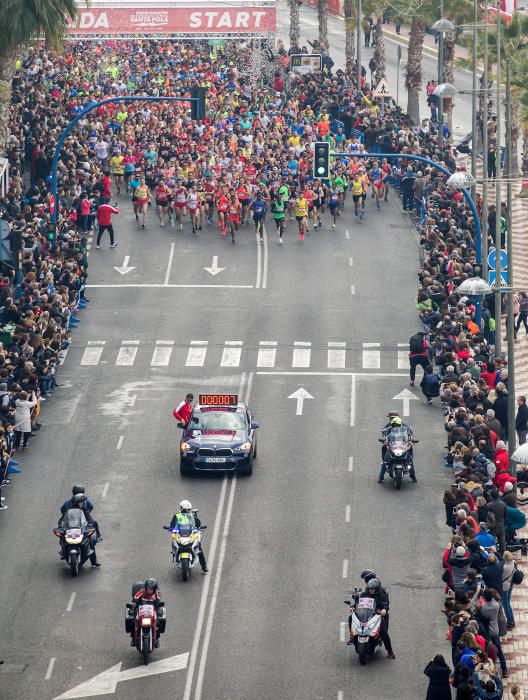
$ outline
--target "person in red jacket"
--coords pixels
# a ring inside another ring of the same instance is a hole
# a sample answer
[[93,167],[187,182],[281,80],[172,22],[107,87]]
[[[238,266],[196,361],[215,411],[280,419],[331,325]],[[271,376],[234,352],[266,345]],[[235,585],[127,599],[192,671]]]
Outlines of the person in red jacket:
[[503,440],[498,440],[496,444],[496,450],[494,458],[494,462],[496,467],[496,476],[501,472],[508,472],[509,468],[509,457],[506,444]]
[[105,230],[108,230],[110,237],[111,244],[110,247],[114,249],[117,245],[114,240],[114,231],[111,219],[112,214],[120,214],[119,209],[110,205],[107,198],[102,198],[102,204],[98,207],[96,216],[99,227],[96,244],[96,248],[100,248],[100,242],[102,235]]
[[178,426],[184,428],[186,427],[189,421],[193,408],[193,401],[194,397],[192,393],[188,393],[183,401],[179,403],[177,407],[174,409],[173,414],[174,418],[178,421]]

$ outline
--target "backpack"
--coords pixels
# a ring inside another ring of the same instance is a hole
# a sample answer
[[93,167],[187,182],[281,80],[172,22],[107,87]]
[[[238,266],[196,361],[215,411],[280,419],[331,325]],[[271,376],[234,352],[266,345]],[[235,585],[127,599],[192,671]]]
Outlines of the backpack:
[[422,353],[424,350],[424,343],[423,336],[418,334],[414,334],[416,335],[411,336],[409,342],[409,351],[412,353]]
[[512,580],[511,579],[512,584],[518,585],[521,584],[524,578],[524,574],[523,571],[515,566],[515,569],[513,573]]

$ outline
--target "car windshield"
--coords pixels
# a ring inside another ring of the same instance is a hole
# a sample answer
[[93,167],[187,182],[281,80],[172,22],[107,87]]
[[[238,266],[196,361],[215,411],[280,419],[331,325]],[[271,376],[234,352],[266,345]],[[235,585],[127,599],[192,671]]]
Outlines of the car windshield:
[[202,411],[193,414],[189,428],[194,431],[223,431],[230,432],[246,429],[245,415],[243,411],[228,411],[222,410],[206,411]]
[[409,434],[407,429],[403,427],[396,427],[391,429],[388,437],[390,442],[400,443],[401,442],[409,442]]
[[82,528],[87,525],[87,521],[83,512],[81,509],[69,509],[63,517],[62,523],[64,528],[67,529]]

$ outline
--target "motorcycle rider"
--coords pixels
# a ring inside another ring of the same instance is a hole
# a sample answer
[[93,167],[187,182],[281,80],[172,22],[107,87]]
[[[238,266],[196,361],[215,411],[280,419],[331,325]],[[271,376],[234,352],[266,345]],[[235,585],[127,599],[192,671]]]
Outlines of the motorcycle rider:
[[[74,485],[72,489],[72,497],[64,502],[64,503],[61,507],[61,513],[64,514],[67,510],[75,507],[73,504],[73,497],[78,494],[85,494],[85,487],[81,485]],[[93,505],[87,498],[84,502],[83,509],[85,513],[91,513],[93,509]]]
[[[159,645],[160,626],[159,624],[160,610],[163,606],[161,602],[161,596],[158,583],[155,578],[149,577],[145,582],[144,587],[137,591],[130,603],[126,605],[130,616],[135,618],[136,611],[139,605],[146,604],[155,605],[158,620],[156,630],[156,638],[153,645],[158,649]],[[131,646],[135,646],[134,630],[131,631]]]
[[[371,569],[365,569],[359,576],[364,580],[366,585],[373,579],[376,579],[380,584],[380,594],[388,599],[388,594],[382,585],[380,580],[375,571]],[[385,617],[387,625],[387,631],[389,626],[389,615],[388,611]]]
[[[71,501],[72,503],[72,509],[82,509],[88,524],[92,525],[96,531],[95,536],[92,536],[91,542],[92,552],[89,556],[90,561],[93,567],[99,568],[102,565],[98,562],[95,547],[98,542],[102,541],[102,538],[100,537],[97,523],[92,517],[89,511],[86,510],[84,505],[87,500],[85,493],[78,493],[72,497]],[[63,514],[58,523],[58,527],[62,527],[62,522],[64,515],[69,509],[69,507]],[[61,550],[60,558],[64,558]]]
[[[395,655],[392,648],[392,644],[388,632],[388,626],[386,617],[389,610],[389,599],[387,593],[382,591],[380,581],[376,578],[370,578],[367,583],[365,591],[357,596],[358,598],[365,597],[369,597],[374,599],[376,603],[376,610],[382,617],[380,629],[380,636],[385,646],[389,658],[395,659]],[[350,639],[347,643],[348,645],[353,644],[353,638],[351,630],[352,620],[351,614],[348,621],[350,634]]]
[[[193,512],[191,502],[185,499],[179,503],[180,510],[172,516],[169,528],[173,529],[181,525],[189,525],[194,529],[199,529],[201,526],[201,522],[197,515],[197,512]],[[207,574],[208,570],[206,563],[206,559],[200,541],[198,555],[200,564],[203,572]]]
[[85,488],[81,485],[75,485],[72,489],[72,497],[63,503],[61,507],[61,513],[63,517],[67,510],[80,507],[83,511],[88,522],[94,526],[96,530],[97,539],[97,543],[102,542],[102,539],[97,520],[96,522],[91,515],[93,508],[93,504],[88,499],[85,494]]
[[[387,444],[390,434],[393,429],[398,429],[402,428],[406,429],[409,435],[409,439],[413,440],[413,433],[409,424],[401,419],[398,414],[389,414],[390,420],[382,429],[381,433],[383,441],[382,450],[382,459],[378,481],[378,483],[382,483],[384,478],[387,467],[387,461],[388,449]],[[415,484],[417,481],[413,460],[413,450],[412,444],[409,451],[410,455],[409,476]]]

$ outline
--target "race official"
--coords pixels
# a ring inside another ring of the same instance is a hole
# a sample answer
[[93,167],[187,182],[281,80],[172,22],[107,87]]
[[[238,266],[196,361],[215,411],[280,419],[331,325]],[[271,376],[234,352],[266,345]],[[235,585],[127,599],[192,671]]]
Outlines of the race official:
[[108,230],[110,237],[110,247],[113,248],[117,246],[114,240],[114,231],[111,219],[112,214],[120,214],[119,209],[111,206],[108,202],[108,198],[102,198],[102,202],[97,211],[96,216],[99,227],[96,244],[96,248],[100,248],[101,237],[105,230]]
[[193,408],[193,401],[194,397],[192,393],[188,393],[183,401],[179,403],[177,407],[174,409],[173,414],[174,417],[178,422],[179,427],[185,428],[189,421]]

